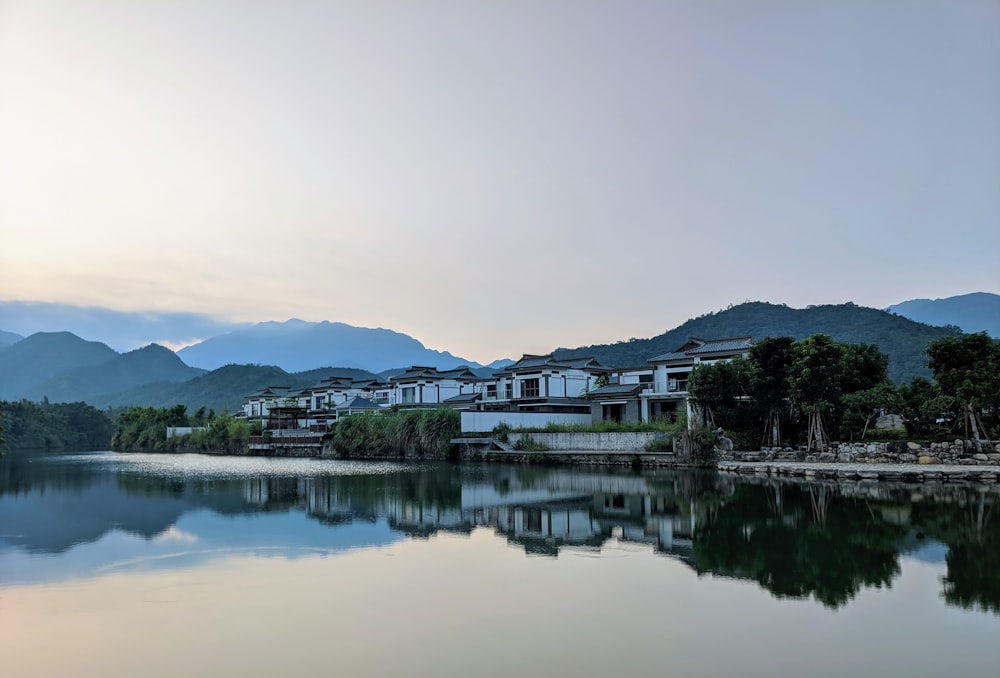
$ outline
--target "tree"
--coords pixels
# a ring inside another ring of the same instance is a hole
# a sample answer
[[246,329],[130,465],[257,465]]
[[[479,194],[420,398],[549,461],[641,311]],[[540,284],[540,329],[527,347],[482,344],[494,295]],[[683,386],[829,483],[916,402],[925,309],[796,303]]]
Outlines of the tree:
[[793,359],[789,369],[789,393],[808,420],[807,449],[815,447],[821,451],[825,450],[829,440],[824,423],[824,415],[830,413],[841,394],[842,348],[826,334],[816,334],[794,345]]
[[776,447],[781,444],[780,421],[780,413],[788,401],[789,393],[788,372],[793,356],[794,339],[786,336],[765,338],[757,342],[751,347],[749,359],[751,365],[750,386],[750,395],[762,409],[766,411],[763,441],[766,445],[769,437],[772,446]]
[[750,372],[749,362],[742,358],[736,358],[730,361],[695,365],[689,376],[687,388],[691,398],[701,410],[702,425],[715,429],[715,413],[731,414],[749,390]]
[[886,380],[870,388],[843,395],[843,402],[845,411],[842,422],[842,429],[847,433],[853,433],[856,426],[851,426],[855,422],[863,422],[860,437],[864,438],[871,423],[882,414],[888,412],[898,412],[902,407],[903,401],[895,387],[890,381]]
[[908,435],[913,436],[938,436],[945,432],[949,421],[962,419],[961,413],[955,410],[955,398],[942,395],[939,386],[934,382],[922,377],[914,377],[911,382],[900,387],[899,394],[902,402],[901,409]]
[[989,433],[982,425],[982,418],[985,414],[995,429],[1000,408],[1000,341],[991,339],[984,331],[959,337],[947,337],[932,342],[927,349],[930,367],[943,395],[956,398],[963,408],[963,417],[979,448],[989,441]]

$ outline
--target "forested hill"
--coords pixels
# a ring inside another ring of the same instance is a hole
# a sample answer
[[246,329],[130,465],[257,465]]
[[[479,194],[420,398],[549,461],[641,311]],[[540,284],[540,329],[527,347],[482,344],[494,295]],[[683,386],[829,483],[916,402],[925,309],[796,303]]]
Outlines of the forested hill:
[[349,376],[353,378],[372,378],[372,373],[361,370],[328,367],[297,373],[289,373],[278,367],[255,365],[228,365],[181,383],[159,382],[147,384],[125,391],[87,400],[100,408],[134,405],[157,407],[167,407],[177,404],[183,404],[192,412],[203,406],[219,412],[226,411],[232,413],[241,409],[244,397],[266,386],[287,386],[293,388],[312,387],[323,379],[334,374]]
[[905,382],[916,376],[930,377],[925,350],[930,342],[941,337],[958,335],[962,332],[956,327],[933,327],[876,309],[858,306],[852,303],[816,306],[800,309],[763,302],[749,302],[690,320],[669,332],[647,339],[635,339],[612,344],[555,350],[558,357],[593,355],[604,365],[618,367],[644,365],[649,358],[674,350],[691,337],[712,338],[751,336],[755,339],[771,336],[790,336],[798,340],[817,333],[824,333],[841,342],[876,344],[889,358],[889,375],[895,382]]

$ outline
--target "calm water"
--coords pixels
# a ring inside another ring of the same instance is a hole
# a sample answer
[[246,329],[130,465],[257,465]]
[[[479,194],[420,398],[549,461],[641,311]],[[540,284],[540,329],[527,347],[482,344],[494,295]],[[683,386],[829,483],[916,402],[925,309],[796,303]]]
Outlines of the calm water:
[[1000,676],[1000,495],[993,489],[946,486],[937,490],[889,485],[798,484],[679,472],[634,473],[513,466],[366,463],[100,453],[49,457],[14,455],[0,461],[0,676],[769,676]]

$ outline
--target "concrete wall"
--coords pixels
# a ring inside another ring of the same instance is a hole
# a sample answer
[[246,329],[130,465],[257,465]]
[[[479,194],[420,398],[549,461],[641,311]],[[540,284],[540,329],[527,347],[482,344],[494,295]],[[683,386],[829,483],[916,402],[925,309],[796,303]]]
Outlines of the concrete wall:
[[528,434],[510,433],[508,440],[514,446],[522,435],[528,435],[535,441],[554,451],[567,450],[643,451],[647,442],[664,435],[656,432],[607,432],[603,433],[532,433]]
[[488,412],[472,412],[462,411],[461,416],[461,429],[463,433],[492,431],[498,424],[505,423],[512,428],[544,428],[549,422],[565,425],[580,425],[589,426],[592,420],[590,414],[555,413]]

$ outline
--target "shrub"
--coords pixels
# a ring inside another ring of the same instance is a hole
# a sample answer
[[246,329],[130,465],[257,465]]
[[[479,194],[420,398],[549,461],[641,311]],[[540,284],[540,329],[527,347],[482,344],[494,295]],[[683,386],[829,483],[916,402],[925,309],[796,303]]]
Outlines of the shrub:
[[502,442],[507,442],[509,433],[513,428],[505,422],[501,422],[495,426],[492,431],[493,436],[498,440]]
[[529,435],[525,434],[520,437],[514,445],[514,449],[519,451],[538,452],[548,451],[550,449],[543,444],[537,441]]
[[649,452],[672,452],[674,448],[674,437],[671,435],[666,435],[652,439],[645,443],[644,449]]

